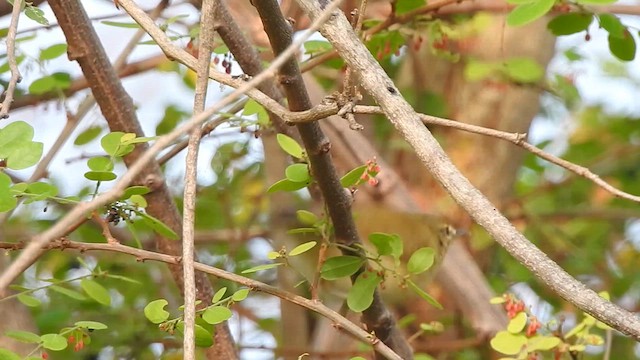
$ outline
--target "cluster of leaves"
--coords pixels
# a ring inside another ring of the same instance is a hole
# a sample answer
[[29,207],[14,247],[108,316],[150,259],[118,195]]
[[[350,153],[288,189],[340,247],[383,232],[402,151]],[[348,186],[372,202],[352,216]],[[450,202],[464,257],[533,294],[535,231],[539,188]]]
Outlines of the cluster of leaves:
[[573,13],[563,14],[556,17],[548,23],[548,29],[556,36],[570,35],[582,32],[586,32],[585,40],[589,40],[590,36],[588,31],[589,27],[594,20],[598,23],[599,27],[608,32],[608,41],[609,49],[614,56],[623,61],[630,61],[634,60],[636,52],[636,43],[629,27],[624,25],[616,15],[606,13],[596,14],[586,13]]
[[[19,341],[37,345],[31,353],[32,354],[40,353],[40,356],[27,356],[26,358],[30,360],[44,360],[48,359],[48,353],[45,351],[53,351],[57,352],[62,351],[68,348],[69,344],[73,344],[73,350],[77,352],[83,349],[86,345],[91,344],[91,335],[96,330],[104,330],[108,328],[105,324],[95,321],[78,321],[72,326],[61,329],[59,333],[51,333],[40,335],[27,331],[9,330],[4,335]],[[5,360],[18,360],[23,358],[9,350],[0,348],[0,359]]]
[[[82,258],[77,258],[78,262],[86,269],[91,272],[87,275],[65,280],[54,278],[40,279],[49,284],[36,288],[27,288],[23,286],[11,285],[12,289],[19,292],[0,300],[0,302],[15,298],[25,305],[32,308],[41,308],[43,304],[40,298],[31,295],[37,291],[44,291],[62,295],[67,301],[71,300],[80,303],[90,300],[103,306],[111,306],[111,296],[108,289],[94,279],[112,279],[140,285],[138,281],[124,276],[113,274],[103,270],[99,267],[92,268],[84,262]],[[47,351],[53,351],[57,352],[65,350],[70,344],[74,344],[73,351],[80,351],[87,345],[91,343],[91,333],[95,330],[105,330],[108,326],[100,322],[82,320],[74,322],[74,326],[63,328],[57,332],[40,335],[27,331],[8,330],[5,335],[9,337],[27,343],[36,344],[31,354],[41,353],[39,357],[28,356],[29,359],[46,359],[48,355]],[[18,355],[6,349],[0,349],[0,359],[6,360],[21,359]]]
[[[352,276],[359,272],[366,265],[366,269],[358,274],[347,296],[347,304],[352,311],[359,312],[363,311],[370,307],[373,301],[373,294],[377,287],[385,282],[389,276],[400,279],[400,288],[408,287],[429,303],[438,308],[443,308],[440,304],[420,287],[412,278],[426,272],[433,266],[435,259],[435,250],[430,247],[422,247],[411,254],[406,264],[406,274],[401,265],[401,257],[404,253],[404,247],[402,239],[397,234],[377,233],[368,234],[368,240],[374,247],[376,251],[371,251],[364,247],[365,258],[349,255],[344,255],[327,258],[321,269],[321,277],[326,280],[333,281]],[[391,259],[395,266],[389,267],[383,259]]]
[[[510,319],[506,331],[499,331],[491,340],[491,345],[493,349],[503,354],[516,357],[502,358],[506,360],[520,360],[536,358],[538,354],[545,352],[551,352],[555,358],[559,358],[568,353],[574,357],[579,353],[585,351],[587,345],[601,345],[605,343],[602,337],[591,332],[595,329],[610,330],[608,326],[598,321],[589,315],[585,315],[584,319],[570,330],[563,334],[561,329],[554,320],[544,327],[536,317],[528,312],[523,302],[510,293],[493,299],[492,304],[503,304]],[[600,293],[603,297],[608,298],[608,294]],[[556,327],[555,331],[550,329]]]
[[[223,298],[227,292],[227,288],[223,287],[216,292],[211,300],[211,305],[201,309],[197,310],[197,318],[195,326],[195,345],[201,347],[208,347],[213,345],[212,326],[228,320],[232,317],[232,312],[230,306],[247,298],[249,294],[249,289],[241,289],[236,291],[230,296]],[[159,329],[173,335],[176,331],[182,335],[184,331],[184,321],[182,316],[170,319],[170,313],[164,309],[168,305],[168,301],[164,299],[158,299],[148,303],[144,309],[144,315],[152,324],[157,324]],[[202,303],[198,301],[196,306]],[[185,308],[181,305],[180,310]]]
[[[375,233],[367,235],[369,242],[375,246],[375,252],[364,249],[365,257],[346,255],[327,258],[322,265],[320,277],[328,281],[334,281],[357,275],[356,279],[347,296],[347,304],[352,311],[359,312],[364,311],[372,305],[374,292],[387,276],[400,277],[402,288],[407,286],[434,306],[441,308],[440,304],[416,284],[411,278],[427,271],[433,266],[435,259],[435,250],[430,247],[423,247],[412,253],[406,265],[406,274],[401,272],[401,257],[404,252],[402,239],[396,234]],[[279,133],[277,139],[281,148],[291,156],[306,162],[290,165],[285,171],[286,178],[277,182],[270,187],[268,191],[296,191],[311,184],[312,179],[303,149],[294,139]],[[374,159],[350,171],[341,178],[341,185],[346,188],[354,188],[365,183],[376,185],[375,176],[381,171]],[[318,217],[309,211],[301,210],[296,212],[298,220],[307,227],[293,229],[289,232],[293,234],[308,233],[317,234],[323,239],[328,239],[330,230],[327,219]],[[285,248],[267,255],[271,260],[282,259],[287,263],[287,257],[299,255],[310,250],[318,244],[315,240],[299,245],[289,252]],[[284,263],[273,263],[258,266],[244,271],[246,273],[269,269]],[[395,266],[388,268],[382,258],[390,258]],[[367,260],[372,260],[370,265]]]

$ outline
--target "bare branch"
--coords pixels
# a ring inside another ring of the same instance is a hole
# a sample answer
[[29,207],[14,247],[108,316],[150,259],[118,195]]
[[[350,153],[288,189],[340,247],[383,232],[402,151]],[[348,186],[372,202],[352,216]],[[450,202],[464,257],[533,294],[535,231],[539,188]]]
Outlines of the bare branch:
[[[195,330],[196,308],[196,289],[194,265],[194,242],[197,181],[197,163],[199,146],[202,132],[200,127],[194,127],[191,131],[188,143],[186,162],[183,198],[182,260],[184,284],[184,322],[183,357],[187,360],[195,360]],[[214,36],[214,13],[216,0],[204,0],[201,14],[199,40],[197,76],[193,109],[193,114],[197,115],[204,111],[209,79],[208,75],[211,61],[211,53]]]
[[23,2],[19,0],[14,0],[13,5],[10,24],[8,30],[6,41],[8,62],[11,75],[9,82],[4,94],[5,98],[0,106],[0,119],[8,118],[10,108],[13,101],[14,94],[17,83],[21,81],[22,78],[17,64],[16,55],[16,46],[15,48],[17,31],[21,7]]

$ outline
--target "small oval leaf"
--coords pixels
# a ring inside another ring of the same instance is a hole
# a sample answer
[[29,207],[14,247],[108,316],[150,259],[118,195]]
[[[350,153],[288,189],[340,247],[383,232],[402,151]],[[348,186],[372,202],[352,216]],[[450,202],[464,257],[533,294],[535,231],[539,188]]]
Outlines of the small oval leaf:
[[297,246],[289,252],[289,256],[296,256],[306,252],[310,250],[314,247],[316,246],[317,242],[315,241],[311,241],[304,243]]
[[97,302],[106,306],[110,306],[111,302],[111,298],[108,290],[101,285],[95,281],[90,279],[82,279],[80,284],[82,288],[89,297],[93,299]]
[[232,311],[227,308],[228,307],[222,306],[213,306],[208,308],[203,312],[202,317],[208,324],[215,325],[221,323],[228,320],[232,317]]
[[164,308],[168,303],[168,301],[164,299],[158,299],[151,302],[145,306],[144,311],[145,317],[150,321],[155,324],[159,324],[165,321],[169,318],[170,314]]

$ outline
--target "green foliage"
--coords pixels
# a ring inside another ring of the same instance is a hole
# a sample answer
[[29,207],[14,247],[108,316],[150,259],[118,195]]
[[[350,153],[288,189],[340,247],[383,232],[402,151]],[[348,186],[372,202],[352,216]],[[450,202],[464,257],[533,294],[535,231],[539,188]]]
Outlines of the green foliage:
[[555,0],[526,0],[524,1],[509,1],[512,3],[518,5],[507,15],[507,24],[511,26],[522,26],[530,23],[542,17],[550,11],[555,3]]
[[61,56],[67,52],[67,44],[61,43],[62,44],[58,44],[52,45],[46,48],[41,50],[40,55],[39,57],[40,61],[51,60]]
[[365,271],[358,276],[349,291],[347,297],[347,304],[350,309],[355,312],[361,312],[370,307],[373,301],[373,295],[378,286],[383,280],[376,272]]
[[340,256],[330,257],[323,263],[321,271],[321,277],[326,280],[337,280],[337,279],[353,275],[364,265],[365,261],[361,257],[344,255]]
[[[505,331],[500,331],[491,339],[490,343],[493,349],[503,354],[516,356],[520,360],[545,352],[551,352],[556,359],[567,353],[575,355],[585,351],[587,345],[600,345],[604,344],[603,338],[590,332],[595,327],[602,329],[610,329],[606,325],[599,322],[587,315],[584,320],[563,335],[559,329],[552,332],[553,321],[544,326],[533,316],[527,312],[523,303],[512,295],[506,294],[501,297],[492,299],[493,304],[503,304],[508,313],[510,320]],[[605,293],[601,293],[605,297],[609,296]]]
[[398,0],[395,4],[395,12],[398,14],[403,14],[424,6],[427,2],[424,0]]
[[332,46],[329,42],[321,40],[307,40],[303,45],[306,54],[312,55],[322,53],[328,51],[332,49]]
[[34,95],[41,95],[50,92],[60,92],[68,88],[71,84],[71,76],[67,73],[63,73],[59,72],[51,75],[45,76],[32,82],[29,88],[29,92]]
[[[228,297],[223,298],[227,291],[227,288],[222,288],[217,291],[212,299],[211,305],[196,311],[198,318],[195,325],[195,340],[196,346],[203,347],[208,347],[213,345],[213,338],[211,325],[215,325],[221,323],[230,319],[233,314],[229,307],[234,303],[242,301],[246,299],[249,293],[249,289],[244,288],[236,291]],[[183,335],[184,323],[182,316],[170,319],[171,314],[164,309],[168,304],[168,301],[164,299],[158,299],[148,303],[144,309],[144,314],[147,319],[154,324],[158,324],[158,328],[172,335],[177,331]]]
[[0,129],[0,160],[4,160],[5,166],[0,161],[0,168],[5,167],[16,170],[26,169],[36,164],[42,155],[43,147],[43,143],[33,141],[34,133],[33,127],[25,122],[21,121],[17,121],[7,125]]
[[470,60],[466,63],[464,71],[465,78],[470,81],[478,81],[491,78],[495,78],[520,83],[536,83],[543,79],[544,75],[544,69],[531,58],[514,57],[501,62],[488,62],[476,60]]
[[570,13],[568,14],[562,14],[557,16],[548,23],[547,27],[555,36],[568,35],[587,30],[593,19],[593,15],[588,13]]

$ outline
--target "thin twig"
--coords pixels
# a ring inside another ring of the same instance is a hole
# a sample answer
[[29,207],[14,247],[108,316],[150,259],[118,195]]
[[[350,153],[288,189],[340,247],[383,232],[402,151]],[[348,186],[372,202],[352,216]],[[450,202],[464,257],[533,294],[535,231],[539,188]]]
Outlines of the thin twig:
[[[528,134],[524,133],[512,133],[464,123],[453,120],[422,114],[418,114],[423,124],[442,126],[508,141],[526,150],[539,157],[574,173],[591,181],[598,186],[610,193],[621,198],[636,202],[640,202],[640,196],[634,195],[623,191],[611,185],[587,168],[573,163],[548,153],[525,140]],[[296,123],[320,120],[332,115],[338,114],[341,109],[337,104],[332,103],[328,104],[322,104],[303,112],[289,112],[280,108],[267,108],[274,112],[284,120],[292,124]],[[384,111],[378,106],[372,106],[356,105],[353,109],[353,113],[358,114],[384,114]]]
[[22,78],[17,64],[16,55],[16,40],[17,30],[20,14],[21,6],[24,2],[20,0],[14,0],[10,24],[8,30],[6,42],[7,50],[7,58],[11,75],[8,85],[4,94],[5,98],[0,106],[0,119],[6,119],[9,115],[10,107],[13,101],[15,89],[18,82],[20,82]]
[[[191,131],[189,138],[187,150],[184,187],[182,248],[182,257],[184,288],[184,320],[183,357],[187,360],[195,360],[195,328],[196,306],[196,289],[194,265],[194,255],[195,251],[194,242],[197,183],[197,163],[199,146],[202,133],[200,127],[194,127]],[[211,61],[211,50],[214,38],[214,12],[216,0],[204,0],[202,5],[198,53],[198,65],[193,110],[193,114],[197,115],[204,111],[209,79],[208,75]]]

